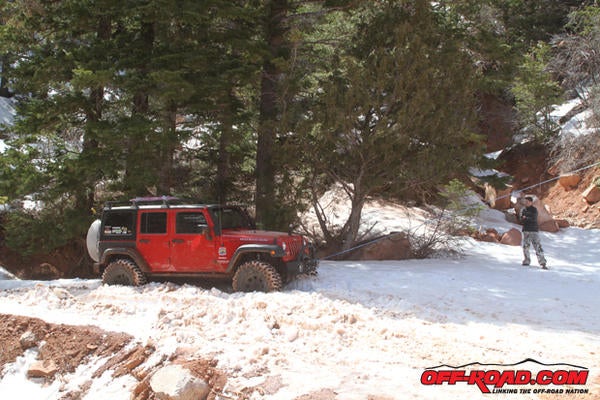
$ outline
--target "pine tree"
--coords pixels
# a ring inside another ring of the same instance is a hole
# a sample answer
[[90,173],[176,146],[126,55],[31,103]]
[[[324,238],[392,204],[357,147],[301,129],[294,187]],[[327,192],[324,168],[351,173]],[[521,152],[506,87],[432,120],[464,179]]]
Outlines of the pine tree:
[[315,176],[324,176],[343,185],[352,202],[350,217],[340,231],[329,236],[347,249],[357,240],[362,209],[369,195],[386,193],[405,198],[426,199],[440,183],[446,182],[453,174],[463,172],[473,163],[478,151],[476,145],[477,139],[472,130],[475,122],[473,66],[464,52],[453,26],[447,25],[443,15],[433,11],[428,1],[411,2],[384,2],[380,9],[369,8],[373,16],[362,25],[354,38],[355,46],[340,54],[340,67],[324,85],[321,108],[314,122],[314,131],[306,145],[305,153],[314,155],[310,160],[316,167]]
[[[256,213],[259,224],[273,228],[285,228],[290,219],[289,206],[297,202],[297,192],[293,186],[297,184],[291,175],[294,170],[302,167],[293,162],[300,157],[292,150],[294,146],[287,146],[288,142],[296,140],[298,126],[310,111],[306,107],[311,96],[310,79],[316,75],[323,72],[322,68],[326,61],[318,57],[324,53],[318,48],[318,44],[310,41],[315,38],[315,31],[321,28],[330,14],[356,7],[356,1],[344,0],[317,2],[311,1],[266,0],[263,5],[264,23],[262,36],[266,49],[263,62],[260,91],[256,167]],[[330,48],[334,43],[327,44]]]
[[[89,210],[98,200],[96,186],[101,183],[109,197],[119,192],[127,198],[148,193],[168,194],[174,185],[173,172],[176,167],[177,148],[189,137],[191,130],[176,126],[177,115],[199,116],[213,123],[218,117],[219,100],[227,97],[236,85],[229,79],[237,76],[233,64],[240,62],[239,52],[231,49],[253,35],[232,23],[247,20],[244,2],[216,1],[212,2],[151,0],[131,4],[107,0],[72,0],[47,3],[14,2],[15,8],[1,33],[2,49],[19,61],[10,72],[20,96],[19,120],[11,130],[16,138],[2,163],[2,191],[10,194],[11,199],[34,193],[45,205],[43,214],[24,219],[31,222],[54,221],[59,214],[69,221],[69,229],[56,225],[46,232],[32,229],[42,235],[51,235],[58,240],[49,242],[50,248],[82,233],[89,220]],[[228,124],[235,124],[235,118],[230,118]]]

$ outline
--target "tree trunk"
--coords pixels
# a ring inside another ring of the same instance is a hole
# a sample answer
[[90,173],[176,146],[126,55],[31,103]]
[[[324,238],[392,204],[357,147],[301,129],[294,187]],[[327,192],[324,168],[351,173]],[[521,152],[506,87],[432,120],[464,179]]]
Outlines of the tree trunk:
[[344,237],[343,235],[342,252],[353,247],[358,237],[358,233],[360,228],[360,223],[362,215],[362,211],[366,200],[366,195],[359,190],[355,189],[353,194],[351,197],[351,212],[345,227],[346,227]]
[[15,94],[11,93],[7,87],[6,69],[5,65],[9,64],[8,63],[5,56],[0,56],[0,97],[10,98]]
[[[139,165],[139,156],[138,152],[142,151],[146,148],[139,138],[147,134],[145,132],[139,134],[135,132],[127,138],[127,147],[124,189],[125,193],[130,196],[139,196],[147,193],[146,184],[142,176],[144,173],[142,165]],[[148,72],[148,59],[152,53],[155,35],[153,23],[143,23],[140,30],[141,38],[143,43],[142,47],[145,49],[146,59],[141,59],[139,66],[139,74],[144,78]],[[134,94],[133,103],[132,117],[141,120],[146,120],[149,110],[149,95],[146,89],[140,89]],[[153,157],[153,154],[148,154],[144,157]]]
[[276,223],[276,214],[273,206],[276,196],[275,182],[276,172],[276,166],[274,162],[275,145],[278,129],[278,123],[280,115],[279,100],[280,85],[282,70],[275,64],[275,59],[282,56],[286,47],[285,36],[287,30],[285,22],[289,7],[287,0],[272,0],[270,6],[266,24],[266,39],[269,49],[269,53],[264,63],[261,81],[260,110],[256,163],[256,220],[265,227],[273,227]]
[[231,176],[231,156],[230,147],[233,141],[234,135],[233,129],[235,109],[235,96],[234,89],[230,88],[226,99],[223,106],[221,118],[221,134],[219,140],[219,154],[217,164],[217,175],[215,185],[216,199],[221,203],[226,203],[228,200]]
[[157,195],[170,195],[173,184],[172,180],[174,159],[174,155],[178,139],[176,129],[177,106],[172,102],[166,111],[164,129],[164,140],[160,149],[160,167],[157,188]]
[[[91,212],[95,202],[95,187],[97,170],[94,161],[97,154],[99,143],[93,130],[96,127],[90,128],[102,119],[104,95],[104,86],[99,86],[91,89],[90,94],[90,106],[87,110],[86,115],[86,131],[83,140],[81,159],[84,163],[83,168],[83,184],[80,192],[76,194],[76,199],[77,207]],[[111,35],[111,20],[109,16],[101,17],[98,23],[97,34],[99,40],[109,40]]]

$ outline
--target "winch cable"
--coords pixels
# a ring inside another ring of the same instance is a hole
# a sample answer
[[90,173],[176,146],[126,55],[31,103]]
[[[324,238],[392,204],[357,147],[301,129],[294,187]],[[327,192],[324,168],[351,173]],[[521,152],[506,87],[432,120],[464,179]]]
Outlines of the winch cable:
[[347,253],[352,252],[360,248],[367,246],[385,239],[388,239],[397,235],[403,234],[405,232],[390,232],[390,233],[380,237],[371,240],[343,251],[335,253],[325,257],[324,257],[319,260],[327,260]]
[[[555,177],[538,183],[527,187],[515,190],[513,193],[517,193],[524,192],[542,185],[561,179],[561,176],[573,174],[595,167],[600,165],[600,161],[595,163],[572,171],[570,171]],[[508,197],[512,195],[512,193],[501,196],[496,199],[498,200]]]
[[[342,251],[321,258],[318,260],[327,260],[345,254],[352,252],[358,249],[372,244],[404,233],[395,231],[380,237],[379,237]],[[561,179],[560,175],[558,176],[524,188],[518,189],[508,194],[496,198],[496,200],[504,199],[504,198],[512,196],[513,193],[517,193],[524,192],[543,185]],[[567,172],[561,175],[569,175],[573,174],[592,168],[596,166],[600,166],[600,161],[572,171]],[[463,211],[467,211],[472,207],[466,207],[453,212],[456,213]],[[416,227],[419,228],[427,224],[427,222],[425,222]]]

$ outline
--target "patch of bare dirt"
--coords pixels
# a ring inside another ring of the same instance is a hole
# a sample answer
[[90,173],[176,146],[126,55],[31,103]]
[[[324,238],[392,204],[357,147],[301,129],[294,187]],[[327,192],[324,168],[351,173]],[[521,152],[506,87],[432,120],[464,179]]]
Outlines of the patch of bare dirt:
[[548,189],[544,202],[549,205],[551,213],[557,218],[567,220],[572,225],[587,228],[600,228],[600,203],[592,204],[588,204],[583,197],[583,193],[593,182],[596,178],[600,176],[600,168],[593,168],[579,173],[581,180],[575,188],[569,189],[564,188],[560,183],[556,182]]
[[536,186],[525,191],[529,194],[533,194],[540,198],[549,208],[555,219],[564,219],[572,226],[588,228],[600,228],[600,203],[594,204],[587,204],[582,195],[596,177],[600,177],[600,168],[591,168],[577,173],[582,179],[576,187],[568,189],[564,188],[558,181],[557,176],[550,173],[555,167],[547,163],[548,156],[544,147],[536,144],[529,143],[514,148],[502,155],[501,159],[502,163],[499,169],[514,177],[513,190],[524,189],[532,186]]
[[[37,378],[43,378],[50,381],[69,373],[73,373],[80,364],[84,364],[88,358],[93,356],[107,360],[103,365],[99,366],[79,392],[68,392],[63,394],[60,400],[80,399],[90,387],[92,380],[101,376],[106,372],[111,371],[114,378],[130,374],[140,382],[131,395],[132,400],[152,400],[157,399],[148,382],[153,373],[167,362],[178,363],[190,370],[192,374],[206,381],[211,389],[208,400],[215,400],[227,383],[227,376],[216,368],[217,361],[188,358],[182,353],[176,353],[169,358],[165,356],[150,365],[146,362],[156,350],[153,346],[132,345],[133,336],[123,333],[106,331],[94,326],[77,326],[48,323],[40,319],[6,314],[0,314],[0,372],[4,370],[5,365],[13,362],[29,348],[35,347],[39,350],[37,358],[39,368],[33,368]],[[234,399],[244,399],[240,396]]]
[[[132,336],[122,333],[105,332],[94,326],[77,326],[49,324],[39,319],[12,315],[0,314],[0,342],[2,346],[0,352],[0,367],[15,361],[28,347],[39,347],[39,361],[53,361],[58,368],[57,373],[73,373],[85,357],[91,356],[106,357],[119,351],[132,340]],[[22,344],[20,339],[25,333],[29,333],[31,338]]]

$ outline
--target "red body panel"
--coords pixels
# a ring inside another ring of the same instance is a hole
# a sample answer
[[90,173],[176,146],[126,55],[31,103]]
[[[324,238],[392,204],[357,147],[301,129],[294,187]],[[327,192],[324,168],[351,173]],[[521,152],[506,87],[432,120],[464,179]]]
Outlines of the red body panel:
[[[157,215],[157,212],[146,211],[148,212],[140,212],[138,215],[136,242],[137,250],[147,262],[150,268],[151,272],[162,272],[172,270],[170,259],[171,248],[170,245],[170,238],[167,230],[161,233],[147,233],[142,231],[143,219]],[[164,210],[159,212],[164,214]]]

